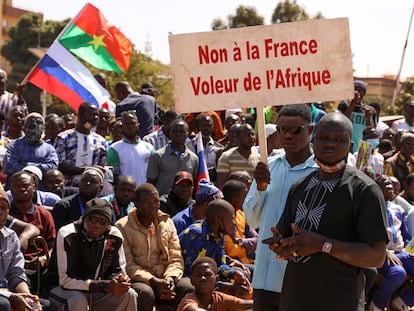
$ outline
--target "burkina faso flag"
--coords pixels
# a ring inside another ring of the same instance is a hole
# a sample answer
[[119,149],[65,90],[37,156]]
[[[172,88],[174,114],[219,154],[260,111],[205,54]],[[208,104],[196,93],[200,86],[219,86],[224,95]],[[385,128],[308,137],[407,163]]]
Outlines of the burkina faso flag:
[[131,43],[121,32],[118,28],[108,22],[100,10],[88,3],[87,3],[80,13],[72,21],[60,38],[58,39],[60,43],[74,54],[81,58],[95,67],[102,70],[114,71],[118,73],[122,73],[128,69],[130,60],[131,48]]

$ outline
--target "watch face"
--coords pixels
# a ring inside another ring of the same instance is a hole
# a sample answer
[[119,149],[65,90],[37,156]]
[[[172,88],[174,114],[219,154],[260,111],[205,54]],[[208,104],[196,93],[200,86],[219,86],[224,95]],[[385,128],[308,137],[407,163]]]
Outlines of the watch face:
[[325,241],[322,247],[322,252],[329,253],[331,252],[332,247],[332,243],[327,241]]

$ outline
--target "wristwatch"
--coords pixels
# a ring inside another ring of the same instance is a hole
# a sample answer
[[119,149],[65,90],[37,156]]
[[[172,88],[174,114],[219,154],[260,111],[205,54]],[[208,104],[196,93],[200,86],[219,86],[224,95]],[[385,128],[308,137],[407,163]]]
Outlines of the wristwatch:
[[330,254],[328,253],[330,253],[332,249],[332,245],[333,246],[331,241],[327,240],[323,243],[322,248],[322,252]]

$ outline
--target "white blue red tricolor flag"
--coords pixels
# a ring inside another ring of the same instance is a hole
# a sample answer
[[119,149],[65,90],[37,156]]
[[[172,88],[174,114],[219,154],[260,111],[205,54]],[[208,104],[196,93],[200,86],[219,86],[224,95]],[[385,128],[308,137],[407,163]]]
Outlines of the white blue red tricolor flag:
[[196,180],[196,189],[195,193],[197,193],[198,187],[200,180],[205,179],[209,181],[210,181],[209,175],[208,173],[206,161],[204,152],[204,148],[202,138],[202,134],[203,133],[199,132],[196,139],[197,141],[197,153],[199,161],[198,172]]
[[54,41],[44,56],[29,75],[27,80],[33,84],[64,101],[77,111],[80,104],[84,102],[90,102],[99,107],[107,101],[110,96],[109,92],[98,83],[88,69],[81,63],[65,48],[56,40]]

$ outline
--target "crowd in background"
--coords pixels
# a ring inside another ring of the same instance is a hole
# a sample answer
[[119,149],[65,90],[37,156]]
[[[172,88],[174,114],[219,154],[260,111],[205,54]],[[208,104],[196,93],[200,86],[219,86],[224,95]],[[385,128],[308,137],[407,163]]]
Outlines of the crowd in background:
[[[2,129],[0,142],[1,180],[0,202],[2,259],[4,238],[11,236],[16,261],[3,268],[3,286],[12,296],[0,296],[0,306],[9,304],[16,310],[32,301],[41,303],[45,310],[67,306],[71,310],[102,310],[112,307],[116,310],[151,310],[155,307],[183,310],[229,310],[238,309],[279,310],[286,260],[282,262],[262,240],[270,236],[283,213],[291,185],[319,168],[328,169],[325,164],[314,160],[313,145],[320,121],[327,115],[323,103],[265,107],[265,137],[258,137],[255,110],[237,109],[180,114],[172,110],[164,111],[156,103],[157,89],[149,82],[137,93],[126,81],[117,82],[114,89],[117,101],[99,107],[87,102],[81,104],[76,114],[42,116],[29,110],[20,90],[12,94],[6,91],[7,74],[0,70],[0,125]],[[387,258],[379,267],[364,267],[366,308],[383,311],[390,303],[398,308],[414,306],[414,296],[406,279],[414,275],[414,267],[408,247],[414,230],[414,100],[404,104],[404,118],[388,125],[380,121],[380,105],[364,105],[365,83],[355,80],[355,99],[341,102],[336,109],[352,123],[352,144],[342,161],[360,171],[377,183],[384,210],[384,225],[388,231]],[[260,157],[258,142],[266,139],[269,167]],[[96,79],[106,87],[105,75],[99,74]],[[294,310],[285,306],[280,310]],[[14,274],[8,271],[19,268]]]

